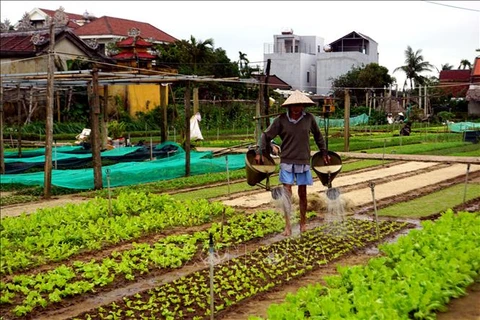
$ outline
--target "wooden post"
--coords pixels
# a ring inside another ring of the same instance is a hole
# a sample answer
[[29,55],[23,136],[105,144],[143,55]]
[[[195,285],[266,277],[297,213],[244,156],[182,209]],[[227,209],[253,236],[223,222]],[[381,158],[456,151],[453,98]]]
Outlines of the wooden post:
[[267,59],[266,73],[265,77],[264,86],[264,93],[263,97],[264,101],[264,106],[265,114],[267,117],[265,119],[266,129],[270,124],[270,120],[268,116],[270,112],[269,109],[269,102],[270,104],[269,97],[269,88],[268,84],[270,72],[271,59]]
[[262,122],[261,115],[261,110],[260,97],[256,102],[255,122],[255,140],[258,146],[260,146],[260,138],[262,133],[262,129],[261,120]]
[[57,122],[61,122],[60,109],[60,94],[57,90],[55,93],[56,94],[56,98],[57,114]]
[[101,113],[102,114],[101,121],[101,149],[103,150],[107,149],[108,141],[108,108],[109,94],[108,85],[105,84],[103,88],[103,103]]
[[258,99],[258,103],[260,107],[260,117],[258,120],[260,123],[260,133],[265,129],[267,129],[264,126],[264,120],[263,118],[266,114],[262,111],[265,110],[262,106],[262,105],[264,102],[264,84],[260,84],[258,94],[259,94]]
[[185,108],[185,176],[189,176],[190,174],[190,127],[191,105],[191,94],[190,83],[188,80],[186,83],[185,96],[184,95]]
[[51,195],[52,179],[52,157],[53,135],[53,121],[54,99],[54,58],[55,38],[54,27],[55,23],[53,18],[49,27],[50,38],[47,71],[47,94],[46,117],[45,155],[44,174],[44,195],[45,199],[50,199]]
[[161,126],[161,143],[165,142],[167,140],[168,124],[167,118],[168,96],[168,90],[169,84],[160,84],[159,88],[160,90],[160,107],[162,108],[163,114],[162,122],[160,128]]
[[22,156],[22,128],[21,109],[21,99],[20,94],[21,90],[19,85],[17,85],[17,116],[18,126],[17,130],[18,130],[17,134],[17,138],[18,156],[20,159]]
[[0,174],[5,174],[4,149],[3,128],[3,87],[2,80],[0,77]]
[[198,93],[199,95],[199,89],[198,87],[194,87],[193,90],[193,114],[197,114],[195,113],[199,112],[199,98]]
[[344,152],[348,152],[349,150],[349,130],[350,110],[350,99],[349,90],[345,88],[345,105],[344,124]]
[[92,158],[94,178],[94,190],[102,189],[103,185],[101,167],[102,169],[101,156],[101,147],[100,132],[99,123],[100,109],[99,96],[98,89],[99,91],[98,78],[98,69],[94,67],[92,70],[92,92],[92,98],[91,100],[92,104],[90,108],[91,122],[91,132],[90,136],[91,140]]

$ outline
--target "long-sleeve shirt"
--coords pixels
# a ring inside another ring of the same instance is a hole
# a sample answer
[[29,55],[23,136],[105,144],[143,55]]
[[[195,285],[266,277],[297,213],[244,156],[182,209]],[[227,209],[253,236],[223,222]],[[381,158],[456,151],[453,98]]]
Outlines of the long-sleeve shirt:
[[310,164],[311,153],[310,146],[310,133],[312,133],[317,146],[322,152],[326,152],[326,144],[315,118],[311,113],[305,112],[304,116],[298,122],[294,123],[290,121],[286,112],[275,118],[269,127],[261,134],[260,149],[263,154],[270,154],[270,141],[278,136],[282,139],[281,146],[280,162],[292,164]]

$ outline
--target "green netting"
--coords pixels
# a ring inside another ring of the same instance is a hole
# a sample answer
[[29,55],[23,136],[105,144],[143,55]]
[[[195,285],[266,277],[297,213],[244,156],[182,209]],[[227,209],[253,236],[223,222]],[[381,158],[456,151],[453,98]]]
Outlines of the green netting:
[[[368,124],[369,116],[365,113],[358,116],[352,117],[350,117],[349,121],[349,125],[351,126],[355,126],[364,124]],[[343,128],[344,126],[344,119],[330,119],[329,117],[328,122],[328,126],[331,127],[339,127]],[[325,127],[325,123],[327,119],[319,117],[315,117],[317,118],[317,122],[320,127]]]
[[[27,150],[22,150],[22,156],[23,158],[40,156],[45,154],[45,148],[37,148],[39,149]],[[53,150],[57,149],[56,150],[56,151],[62,153],[81,152],[84,148],[80,146],[61,146],[59,147],[54,147]],[[7,151],[3,154],[5,158],[14,158],[18,157],[18,151]]]
[[[52,157],[53,161],[67,160],[84,159],[92,158],[91,152],[87,153],[65,153],[69,147],[63,147],[52,150]],[[25,157],[19,158],[14,158],[10,157],[5,159],[5,163],[45,163],[45,148],[42,148],[38,150],[31,150],[30,155],[37,154],[39,155],[35,156]],[[101,157],[119,157],[127,155],[135,152],[142,147],[126,147],[124,148],[117,148],[101,152]]]
[[[186,155],[184,150],[180,147],[178,152],[173,153],[165,158],[149,161],[137,162],[124,162],[102,168],[103,186],[108,187],[107,174],[108,171],[110,182],[110,186],[115,187],[131,185],[172,179],[185,176],[185,167]],[[240,169],[245,167],[245,154],[228,155],[219,157],[213,157],[213,152],[201,152],[191,151],[190,156],[190,171],[191,175],[195,175],[219,172],[225,172],[227,169],[227,159],[228,161],[228,169],[233,170]],[[93,169],[79,169],[75,170],[52,170],[52,185],[72,189],[79,189],[86,190],[94,188],[93,173]],[[7,184],[19,183],[18,184],[43,186],[44,182],[44,172],[38,172],[36,173],[14,174],[7,174],[1,175],[1,184]],[[129,148],[120,148],[117,150],[124,149],[131,149]]]
[[473,130],[479,130],[480,128],[480,123],[466,122],[461,122],[459,123],[449,123],[448,125],[448,129],[452,132],[463,132]]

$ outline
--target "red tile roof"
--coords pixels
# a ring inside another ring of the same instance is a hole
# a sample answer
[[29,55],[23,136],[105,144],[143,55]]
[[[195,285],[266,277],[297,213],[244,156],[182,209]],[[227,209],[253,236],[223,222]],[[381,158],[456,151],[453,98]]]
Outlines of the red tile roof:
[[[0,33],[0,58],[17,57],[33,57],[48,53],[49,48],[49,30],[33,30],[35,31],[15,32],[6,32]],[[112,62],[112,60],[91,48],[72,31],[68,29],[58,29],[55,34],[56,43],[66,38],[88,57],[99,59],[105,61]],[[33,35],[38,34],[42,41],[39,41],[35,46],[31,40]]]
[[111,57],[112,58],[116,60],[134,60],[138,59],[145,60],[151,60],[156,58],[157,57],[146,52],[140,52],[136,53],[128,52],[123,52],[121,53],[120,53]]
[[[440,87],[444,93],[444,94],[451,95],[455,97],[465,97],[469,86],[470,80],[471,70],[441,70],[439,77],[440,83]],[[458,85],[455,84],[458,83]]]
[[[83,20],[85,19],[83,15],[79,14],[70,13],[64,12],[64,13],[68,15],[69,19],[78,20]],[[38,8],[42,11],[51,17],[54,17],[56,10],[53,10]]]
[[130,37],[116,43],[117,47],[151,47],[154,45],[153,44],[144,40],[144,39],[140,37],[134,38],[135,37]]
[[[67,27],[74,29],[75,29],[81,26],[80,25],[73,21],[78,20],[82,20],[86,19],[82,15],[71,13],[64,12],[69,18],[69,23],[68,21]],[[39,8],[39,10],[40,10],[47,14],[48,16],[53,17],[54,17],[56,10],[43,9]]]
[[475,78],[479,78],[480,76],[480,57],[476,57],[476,58],[474,62],[473,70],[471,75]]
[[75,32],[78,36],[91,36],[110,35],[116,37],[128,37],[128,31],[132,28],[136,28],[140,30],[140,35],[144,38],[151,38],[155,41],[160,41],[170,43],[174,42],[178,40],[172,36],[147,23],[124,19],[106,16],[102,16],[76,29]]
[[47,43],[49,40],[49,30],[44,30],[42,31],[37,31],[10,33],[8,32],[4,33],[0,33],[0,51],[1,55],[12,54],[24,55],[31,56],[35,54],[38,50],[31,40],[34,34],[38,34],[39,36],[44,38],[44,40],[41,44]]
[[440,70],[439,80],[442,81],[446,81],[465,82],[469,82],[470,80],[471,70],[442,70],[441,72]]

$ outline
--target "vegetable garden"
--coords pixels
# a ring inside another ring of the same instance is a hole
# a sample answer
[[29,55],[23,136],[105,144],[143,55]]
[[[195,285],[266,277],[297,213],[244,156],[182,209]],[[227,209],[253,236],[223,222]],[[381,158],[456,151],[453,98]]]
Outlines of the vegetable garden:
[[[94,197],[82,203],[39,209],[32,213],[13,217],[2,216],[0,230],[0,315],[1,319],[207,319],[230,319],[232,310],[237,310],[267,294],[299,282],[303,278],[327,267],[336,265],[342,258],[374,248],[380,252],[364,265],[338,267],[338,274],[289,294],[283,302],[269,305],[264,314],[245,314],[244,319],[342,319],[434,319],[453,299],[465,295],[468,286],[479,281],[480,265],[480,216],[478,195],[467,194],[467,199],[477,208],[469,212],[459,209],[437,211],[439,217],[421,222],[412,215],[397,213],[408,210],[408,199],[378,201],[379,206],[400,205],[394,214],[388,210],[376,226],[372,210],[355,208],[369,214],[355,214],[338,221],[321,220],[324,209],[309,211],[309,230],[300,236],[284,237],[278,235],[284,228],[284,217],[271,204],[246,210],[224,204],[220,195],[227,193],[225,184],[214,189],[202,184],[203,179],[216,186],[215,173],[201,177],[193,177],[113,190],[114,197],[109,200],[105,190],[94,193]],[[423,145],[416,143],[407,147],[417,152],[442,153],[440,145],[447,146],[460,156],[478,156],[478,150],[459,141]],[[347,161],[341,173],[378,171],[386,164],[383,160]],[[242,192],[263,192],[247,186],[241,178],[243,172],[231,172],[230,178],[238,181],[228,186],[228,199]],[[480,185],[480,174],[475,168],[470,177],[475,182],[468,186],[469,192],[477,192]],[[456,194],[463,190],[464,175],[449,181]],[[195,191],[168,194],[175,184],[195,187]],[[383,178],[393,180],[410,176],[411,181],[421,178],[420,171]],[[395,142],[386,145],[382,138],[378,144],[388,153],[401,147]],[[418,191],[416,197],[415,210],[420,211],[423,203]],[[360,182],[349,188],[366,188]]]

